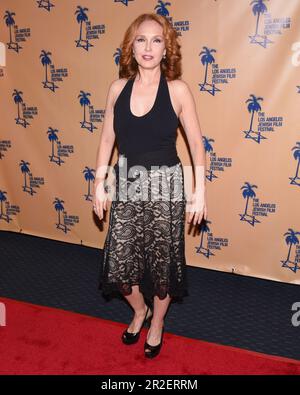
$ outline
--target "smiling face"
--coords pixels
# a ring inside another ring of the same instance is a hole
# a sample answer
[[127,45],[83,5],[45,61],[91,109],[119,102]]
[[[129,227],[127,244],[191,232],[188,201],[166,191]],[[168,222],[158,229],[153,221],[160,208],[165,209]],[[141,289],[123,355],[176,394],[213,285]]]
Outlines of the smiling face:
[[155,21],[149,20],[141,23],[136,33],[135,38],[133,42],[133,50],[134,56],[138,64],[144,67],[152,68],[160,63],[163,56],[166,52],[162,26]]

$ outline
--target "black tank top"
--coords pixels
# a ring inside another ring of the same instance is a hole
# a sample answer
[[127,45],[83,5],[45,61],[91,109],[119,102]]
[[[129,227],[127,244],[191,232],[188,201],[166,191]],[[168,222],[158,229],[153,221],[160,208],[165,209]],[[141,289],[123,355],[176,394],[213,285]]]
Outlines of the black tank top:
[[134,79],[129,79],[122,90],[117,99],[114,106],[114,119],[113,123],[119,155],[127,157],[127,167],[135,165],[142,165],[149,169],[153,165],[162,165],[173,166],[180,161],[176,149],[176,135],[178,124],[178,118],[173,108],[170,97],[167,80],[161,71],[159,84],[154,104],[152,108],[147,113],[142,116],[136,116],[131,112],[130,105],[130,100]]

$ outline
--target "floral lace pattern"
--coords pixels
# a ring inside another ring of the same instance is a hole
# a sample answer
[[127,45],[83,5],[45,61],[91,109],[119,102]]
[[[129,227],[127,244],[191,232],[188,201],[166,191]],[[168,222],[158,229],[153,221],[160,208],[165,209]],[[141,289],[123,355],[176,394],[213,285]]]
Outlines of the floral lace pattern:
[[[131,294],[133,285],[137,285],[146,298],[151,300],[156,295],[162,300],[168,295],[175,299],[180,299],[187,294],[187,287],[184,234],[186,201],[184,189],[184,178],[182,164],[180,162],[173,166],[141,171],[139,178],[121,176],[119,167],[115,165],[116,175],[116,199],[112,201],[110,211],[109,226],[104,246],[104,256],[100,276],[99,289],[102,289],[104,294],[110,294],[115,291],[119,292],[123,295]],[[129,196],[127,200],[123,199],[126,186]],[[139,170],[132,174],[137,175]]]

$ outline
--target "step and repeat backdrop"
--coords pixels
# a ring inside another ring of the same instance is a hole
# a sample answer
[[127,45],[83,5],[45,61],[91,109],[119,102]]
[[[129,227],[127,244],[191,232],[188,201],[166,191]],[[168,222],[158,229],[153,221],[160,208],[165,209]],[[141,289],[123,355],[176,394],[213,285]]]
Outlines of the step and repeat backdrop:
[[[194,96],[206,154],[208,215],[198,232],[186,222],[186,259],[188,265],[290,283],[300,284],[300,81],[300,0],[172,0],[167,2],[154,0],[0,0],[0,39],[6,50],[6,65],[0,69],[0,229],[99,248],[103,247],[109,223],[109,209],[105,214],[105,220],[101,222],[92,210],[92,183],[95,176],[96,156],[104,118],[107,93],[110,83],[118,78],[122,39],[129,24],[141,13],[157,13],[168,18],[177,32],[182,54],[183,80],[187,82]],[[191,166],[192,162],[184,130],[180,126],[178,130],[177,149],[183,166]],[[110,165],[115,165],[117,158],[117,149],[115,145]]]

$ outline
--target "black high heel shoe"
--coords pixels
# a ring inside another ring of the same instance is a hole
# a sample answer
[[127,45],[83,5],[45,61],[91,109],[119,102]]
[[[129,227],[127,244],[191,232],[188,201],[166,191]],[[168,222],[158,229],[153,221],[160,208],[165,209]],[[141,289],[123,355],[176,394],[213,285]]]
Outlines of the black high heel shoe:
[[[159,353],[161,349],[163,341],[164,326],[163,325],[162,330],[161,339],[159,344],[155,346],[153,346],[147,343],[147,341],[145,341],[144,346],[144,355],[148,358],[152,358],[156,357]],[[147,349],[148,351],[145,350]]]
[[148,327],[152,318],[153,312],[148,318],[147,316],[150,308],[148,305],[145,317],[141,327],[139,331],[137,332],[131,333],[127,331],[128,327],[123,333],[122,336],[122,340],[124,344],[128,345],[135,344],[139,339],[141,330],[146,323]]

